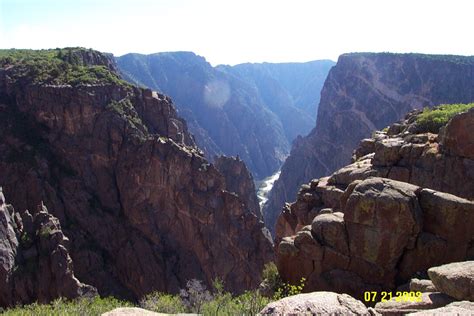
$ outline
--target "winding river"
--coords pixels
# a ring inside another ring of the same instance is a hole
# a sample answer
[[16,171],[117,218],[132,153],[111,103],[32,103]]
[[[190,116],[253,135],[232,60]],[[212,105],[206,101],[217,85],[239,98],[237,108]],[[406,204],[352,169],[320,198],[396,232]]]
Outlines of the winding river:
[[268,201],[268,195],[271,190],[273,186],[275,181],[279,178],[281,171],[279,170],[274,174],[260,181],[256,181],[257,192],[257,196],[259,201],[260,208],[263,209],[264,204]]

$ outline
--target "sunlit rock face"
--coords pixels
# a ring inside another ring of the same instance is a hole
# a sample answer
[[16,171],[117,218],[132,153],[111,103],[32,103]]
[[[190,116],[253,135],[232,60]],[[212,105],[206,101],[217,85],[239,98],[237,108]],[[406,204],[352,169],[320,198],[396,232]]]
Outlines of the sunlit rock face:
[[290,155],[282,167],[281,175],[271,191],[264,213],[267,227],[273,231],[277,217],[286,202],[294,201],[300,185],[309,181],[329,174],[350,162],[352,151],[360,140],[369,137],[374,130],[383,128],[400,119],[412,109],[419,109],[426,106],[430,107],[444,103],[466,103],[474,101],[474,57],[411,54],[367,53],[341,55],[335,67],[331,69],[322,90],[316,126],[309,135],[294,142]]

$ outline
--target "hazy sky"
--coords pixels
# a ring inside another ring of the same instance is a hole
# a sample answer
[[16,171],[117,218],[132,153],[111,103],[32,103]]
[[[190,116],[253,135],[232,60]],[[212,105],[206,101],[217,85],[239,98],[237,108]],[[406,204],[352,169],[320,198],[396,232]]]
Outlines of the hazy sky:
[[130,52],[148,53],[183,50],[192,51],[203,56],[214,65],[222,63],[304,61],[319,59],[335,59],[344,52],[368,51],[412,52],[474,55],[473,25],[474,0],[399,0],[395,1],[379,0],[294,0],[290,1],[270,0],[100,0],[0,0],[0,48],[52,48],[70,46],[82,46],[121,55]]

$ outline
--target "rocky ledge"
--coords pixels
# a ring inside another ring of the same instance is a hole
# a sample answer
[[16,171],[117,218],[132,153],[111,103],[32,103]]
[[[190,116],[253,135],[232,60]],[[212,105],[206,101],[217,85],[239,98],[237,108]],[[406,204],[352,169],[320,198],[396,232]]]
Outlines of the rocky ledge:
[[305,291],[326,290],[350,294],[360,299],[365,291],[389,291],[406,282],[417,273],[423,273],[430,267],[447,263],[472,259],[474,255],[474,195],[474,158],[472,135],[466,132],[473,129],[474,109],[454,117],[438,134],[420,133],[416,128],[416,116],[420,113],[412,113],[403,121],[393,125],[385,132],[376,132],[373,138],[363,140],[354,154],[354,162],[328,177],[313,181],[301,187],[296,202],[286,205],[278,219],[276,229],[276,249],[279,272],[286,281],[297,284],[302,277],[307,279]]
[[416,279],[411,280],[409,288],[400,288],[399,292],[387,293],[386,298],[381,300],[383,294],[379,292],[372,292],[368,299],[364,298],[366,305],[379,301],[374,308],[368,307],[360,301],[346,294],[323,291],[301,294],[288,297],[270,303],[260,311],[260,315],[294,315],[299,314],[310,315],[381,315],[386,316],[419,315],[452,315],[467,316],[472,315],[474,308],[473,286],[474,278],[474,261],[464,261],[431,268],[427,271],[431,279],[420,280]]

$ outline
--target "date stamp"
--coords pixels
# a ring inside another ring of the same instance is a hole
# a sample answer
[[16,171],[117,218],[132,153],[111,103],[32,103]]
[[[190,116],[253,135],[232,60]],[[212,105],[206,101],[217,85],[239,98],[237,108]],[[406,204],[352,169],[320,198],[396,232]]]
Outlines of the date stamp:
[[394,299],[397,302],[422,302],[422,293],[418,291],[417,292],[411,291],[405,291],[387,292],[383,291],[379,292],[375,291],[364,291],[364,302],[385,302],[390,301]]

